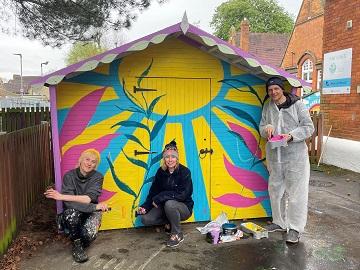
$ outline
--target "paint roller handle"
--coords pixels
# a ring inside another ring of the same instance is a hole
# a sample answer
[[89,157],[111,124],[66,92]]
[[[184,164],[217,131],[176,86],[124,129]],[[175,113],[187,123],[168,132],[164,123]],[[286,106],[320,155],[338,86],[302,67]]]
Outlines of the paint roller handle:
[[103,211],[100,209],[95,210],[95,212],[108,212],[112,210],[111,206],[110,208],[109,206],[106,211]]

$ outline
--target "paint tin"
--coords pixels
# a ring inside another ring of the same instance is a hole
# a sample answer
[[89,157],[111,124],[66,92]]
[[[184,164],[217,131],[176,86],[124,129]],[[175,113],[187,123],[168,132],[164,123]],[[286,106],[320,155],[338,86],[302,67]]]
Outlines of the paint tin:
[[226,235],[232,235],[236,234],[237,230],[237,228],[236,224],[232,223],[224,223],[222,226],[223,234]]

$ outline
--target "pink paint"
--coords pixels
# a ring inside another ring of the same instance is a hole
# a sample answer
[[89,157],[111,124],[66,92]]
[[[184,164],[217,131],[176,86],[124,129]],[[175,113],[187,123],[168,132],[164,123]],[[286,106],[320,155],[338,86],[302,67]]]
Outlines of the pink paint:
[[245,187],[253,191],[266,191],[268,186],[268,184],[262,176],[255,172],[249,171],[233,165],[227,159],[224,154],[224,163],[226,168],[228,172],[231,176],[233,178],[239,183]]
[[258,143],[258,142],[253,134],[247,129],[241,126],[231,122],[227,122],[231,130],[236,133],[240,135],[244,140],[244,141],[251,153],[259,159],[261,159],[262,155],[261,149],[259,148]]
[[116,194],[116,192],[109,191],[105,189],[103,189],[101,194],[98,199],[99,202],[103,202],[108,200]]
[[228,193],[216,198],[212,198],[216,201],[224,205],[225,205],[238,208],[244,208],[253,206],[258,204],[264,200],[270,198],[267,196],[261,196],[256,198],[252,198],[244,197],[238,194],[234,193]]
[[80,99],[70,110],[64,122],[60,135],[60,149],[69,141],[75,138],[82,133],[87,126],[93,115],[94,114],[106,88],[106,87],[99,89],[94,91]]
[[269,142],[279,142],[285,140],[286,140],[285,136],[281,135],[277,135],[273,136],[270,140],[269,138]]
[[112,139],[120,135],[118,134],[108,134],[94,141],[90,142],[86,144],[76,145],[67,150],[64,154],[62,158],[62,165],[61,176],[63,177],[64,173],[78,166],[78,159],[80,155],[84,150],[92,148],[97,150],[100,153],[108,146]]

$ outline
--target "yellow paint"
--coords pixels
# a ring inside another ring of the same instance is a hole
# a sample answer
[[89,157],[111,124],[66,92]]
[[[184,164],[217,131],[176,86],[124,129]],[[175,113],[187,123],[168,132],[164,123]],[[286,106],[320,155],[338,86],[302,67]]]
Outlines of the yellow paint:
[[[66,109],[72,107],[76,103],[82,98],[92,92],[100,89],[104,86],[81,84],[77,83],[61,82],[57,87],[57,109]],[[116,93],[112,87],[107,87],[100,102],[111,100],[119,98]]]
[[[255,95],[250,92],[241,92],[235,89],[230,89],[230,90],[225,97],[225,99],[232,101],[245,103],[248,104],[257,106],[261,106],[261,104],[259,100]],[[257,92],[261,100],[262,101],[263,101],[266,94],[264,85],[258,85],[260,86],[255,86],[253,87]],[[249,91],[249,88],[245,86],[245,87],[238,88],[242,91]]]
[[98,73],[105,75],[109,75],[109,73],[110,65],[108,64],[101,64],[103,65],[100,65],[95,69],[92,71]]
[[248,73],[244,71],[233,65],[231,65],[230,71],[232,76],[239,75],[243,75]]
[[[196,94],[201,90],[205,83],[207,86],[206,80],[198,80],[194,79],[211,79],[216,82],[223,79],[223,70],[220,61],[210,55],[203,52],[196,48],[176,39],[172,39],[156,46],[152,46],[145,50],[125,57],[120,65],[119,76],[126,79],[126,89],[131,90],[137,85],[137,78],[146,70],[153,59],[154,61],[151,69],[146,77],[161,77],[164,79],[153,79],[149,78],[143,79],[140,86],[143,88],[149,88],[159,90],[156,92],[148,92],[144,94],[151,100],[160,94],[166,92],[166,97],[160,100],[160,105],[155,110],[156,113],[164,114],[164,110],[159,108],[169,108],[169,115],[181,114],[193,111],[207,104],[208,100],[197,99],[195,102],[190,102],[187,97],[196,97]],[[138,100],[142,100],[141,93],[136,93]],[[193,80],[183,79],[176,80],[175,78],[193,78]],[[220,89],[212,89],[215,95]],[[164,104],[171,104],[170,108]]]

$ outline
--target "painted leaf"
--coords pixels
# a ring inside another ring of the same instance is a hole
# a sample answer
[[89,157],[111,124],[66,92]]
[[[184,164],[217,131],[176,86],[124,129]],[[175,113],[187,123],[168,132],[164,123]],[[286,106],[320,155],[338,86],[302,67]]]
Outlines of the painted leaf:
[[133,135],[128,134],[124,134],[124,135],[127,139],[135,142],[141,146],[146,150],[149,151],[149,149],[144,146],[138,138]]
[[164,95],[163,95],[156,97],[150,104],[148,109],[147,112],[147,116],[149,119],[151,115],[155,106],[158,102]]
[[149,128],[145,125],[141,123],[134,121],[121,121],[117,123],[110,127],[112,128],[116,126],[134,127],[136,127],[144,129],[148,131],[149,134],[150,132]]
[[145,112],[143,110],[136,107],[132,107],[122,108],[116,105],[115,105],[119,110],[124,111],[135,112],[145,114]]
[[144,110],[143,109],[140,102],[136,99],[136,97],[132,95],[129,91],[126,90],[125,85],[125,81],[124,79],[122,80],[123,84],[123,88],[122,86],[123,91],[126,96],[134,105],[140,109]]
[[151,162],[150,167],[154,165],[160,161],[162,159],[163,155],[161,152],[160,154],[159,154],[153,158],[152,158]]
[[251,153],[259,159],[261,159],[262,155],[262,153],[257,140],[253,134],[252,132],[251,132],[247,129],[246,128],[231,122],[227,122],[231,130],[236,133],[240,135],[247,146]]
[[230,163],[224,155],[224,163],[227,170],[231,177],[246,188],[247,188],[253,191],[266,191],[268,186],[268,184],[262,176],[255,172],[243,169],[234,165]]
[[78,164],[78,159],[80,155],[84,150],[92,148],[97,150],[100,153],[105,149],[107,148],[112,139],[120,135],[118,134],[108,134],[98,139],[86,144],[82,144],[76,145],[70,148],[64,153],[62,157],[61,168],[61,174],[62,176],[68,171],[75,168]]
[[128,157],[124,151],[123,152],[124,154],[127,159],[132,163],[137,166],[143,167],[146,170],[148,170],[147,164],[141,160],[139,160],[132,158]]
[[148,183],[152,183],[155,178],[155,176],[151,176],[153,177],[148,177],[150,178],[146,179],[146,181],[144,181],[144,185]]
[[230,111],[242,119],[244,119],[253,124],[254,128],[256,128],[257,132],[259,129],[258,124],[251,115],[246,112],[243,110],[229,106],[224,106],[222,107]]
[[143,98],[145,105],[146,111],[148,111],[148,104],[146,100],[143,92],[141,94]]
[[136,198],[137,196],[135,192],[126,184],[120,180],[117,176],[113,165],[109,157],[106,157],[107,161],[109,165],[109,167],[111,171],[111,173],[116,184],[119,188],[121,190],[135,197]]
[[146,70],[142,73],[137,82],[138,87],[140,87],[141,81],[142,81],[144,77],[146,77],[150,70],[152,66],[153,62],[153,57],[149,66],[148,66]]
[[[243,92],[249,92],[255,95],[262,106],[263,104],[263,103],[256,90],[249,84],[247,82],[236,79],[223,79],[225,80],[221,80],[218,82],[222,82],[230,86],[238,91]],[[237,83],[240,83],[248,87],[249,89],[249,91],[246,91],[242,90],[236,86],[230,83],[228,83],[232,81],[233,81]]]
[[250,207],[256,205],[260,203],[264,200],[270,198],[267,196],[262,196],[254,198],[251,198],[245,197],[235,193],[229,193],[213,199],[219,203],[224,205],[239,208],[245,208]]
[[116,192],[105,190],[107,189],[102,189],[102,192],[98,199],[100,201],[98,202],[103,202],[108,200],[116,194]]
[[150,134],[150,141],[153,141],[156,137],[163,126],[167,118],[168,112],[168,110],[165,115],[158,121],[155,124]]
[[80,135],[87,126],[92,117],[95,112],[98,105],[105,91],[106,87],[93,91],[87,95],[83,97],[77,102],[73,106],[69,111],[62,127],[59,138],[60,149],[68,142]]

